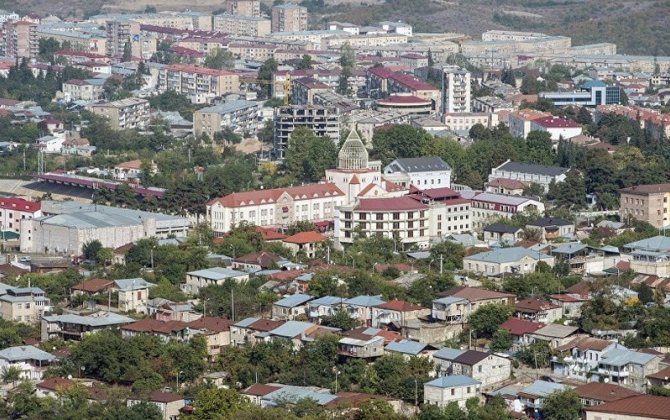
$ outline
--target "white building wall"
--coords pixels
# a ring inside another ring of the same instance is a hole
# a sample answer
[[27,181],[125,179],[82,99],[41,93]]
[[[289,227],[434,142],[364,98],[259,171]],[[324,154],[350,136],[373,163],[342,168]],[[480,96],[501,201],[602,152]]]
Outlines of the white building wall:
[[477,385],[472,385],[464,387],[446,388],[435,387],[428,385],[424,385],[424,403],[429,404],[436,405],[440,407],[445,407],[452,402],[456,402],[461,408],[465,408],[465,403],[467,399],[477,396]]

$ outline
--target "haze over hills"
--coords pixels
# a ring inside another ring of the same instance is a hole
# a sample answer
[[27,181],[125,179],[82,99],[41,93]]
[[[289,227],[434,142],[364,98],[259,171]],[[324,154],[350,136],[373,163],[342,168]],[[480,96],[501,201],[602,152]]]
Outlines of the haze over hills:
[[[382,20],[402,20],[414,25],[416,32],[459,32],[478,37],[484,31],[492,29],[512,29],[536,31],[572,36],[574,45],[599,42],[615,42],[621,53],[655,55],[670,55],[670,2],[651,0],[628,1],[590,0],[498,0],[494,1],[474,0],[446,1],[441,0],[306,0],[301,3],[309,7],[313,28],[321,28],[324,22],[331,20],[345,21],[357,24],[373,24]],[[154,7],[158,10],[182,10],[185,3],[177,0],[0,0],[0,8],[55,14],[62,17],[89,15],[105,11],[142,11],[148,7]],[[214,11],[221,6],[220,0],[193,0],[187,3],[190,9]]]

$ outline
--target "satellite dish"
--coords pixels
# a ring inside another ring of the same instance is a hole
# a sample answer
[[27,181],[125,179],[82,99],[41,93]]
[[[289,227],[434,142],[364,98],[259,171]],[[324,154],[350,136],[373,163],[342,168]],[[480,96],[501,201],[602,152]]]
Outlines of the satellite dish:
[[70,376],[69,374],[67,378],[70,380],[72,380],[72,376],[70,373]]

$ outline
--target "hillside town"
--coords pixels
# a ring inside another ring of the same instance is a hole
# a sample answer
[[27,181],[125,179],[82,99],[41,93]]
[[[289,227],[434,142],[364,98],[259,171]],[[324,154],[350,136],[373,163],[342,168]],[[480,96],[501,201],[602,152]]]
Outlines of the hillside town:
[[366,26],[315,18],[316,1],[225,0],[215,12],[139,10],[66,17],[0,10],[0,419],[203,419],[636,420],[670,419],[670,141],[670,57],[619,54],[614,43],[574,45],[570,36],[492,29],[476,37],[455,32],[423,33],[403,21],[378,21]]

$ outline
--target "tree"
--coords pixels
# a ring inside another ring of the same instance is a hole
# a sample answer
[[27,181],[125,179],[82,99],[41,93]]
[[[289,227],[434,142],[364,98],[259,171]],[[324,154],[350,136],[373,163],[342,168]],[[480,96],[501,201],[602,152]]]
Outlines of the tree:
[[390,420],[398,419],[399,417],[395,412],[392,406],[388,402],[376,399],[368,399],[361,404],[354,417],[355,420],[377,420],[381,419]]
[[[273,73],[277,71],[278,67],[278,62],[273,58],[269,58],[262,64],[258,71],[258,79],[263,81],[266,83],[264,86],[265,97],[270,98],[272,89],[271,83],[273,75]],[[286,91],[285,94],[289,94]]]
[[511,348],[512,344],[513,344],[511,335],[509,331],[505,329],[498,328],[493,335],[490,345],[490,349],[495,352],[502,352],[506,351]]
[[96,260],[98,252],[102,249],[102,243],[98,240],[93,240],[84,243],[82,249],[84,257],[88,260]]
[[345,95],[350,94],[350,89],[348,81],[352,74],[355,64],[356,57],[355,52],[351,45],[347,42],[340,47],[340,60],[341,72],[338,85],[338,93]]
[[502,70],[501,77],[501,81],[506,84],[516,87],[516,79],[514,74],[514,70],[511,68],[506,67]]
[[481,123],[477,123],[470,128],[469,133],[469,137],[475,141],[487,139],[491,139],[491,131],[483,125]]
[[536,369],[540,369],[548,367],[553,353],[551,348],[547,342],[538,340],[525,347],[518,353],[517,357],[525,364]]
[[112,261],[113,257],[114,257],[113,250],[110,248],[101,248],[97,251],[96,256],[96,261],[103,264],[105,266]]
[[523,77],[522,82],[520,89],[522,93],[526,95],[533,94],[537,94],[538,91],[537,86],[537,79],[531,75],[527,75]]
[[373,157],[382,160],[383,165],[387,165],[396,158],[409,158],[425,156],[434,142],[434,138],[427,132],[421,128],[416,127],[406,124],[400,124],[386,128],[375,130],[372,140],[373,149],[372,152]]
[[329,138],[316,136],[313,131],[305,128],[296,128],[291,135],[286,152],[285,159],[285,164],[290,175],[299,180],[305,182],[317,182],[323,175],[326,169],[334,167],[336,163],[337,151],[335,143]]
[[2,378],[3,382],[8,383],[13,383],[19,380],[23,371],[17,366],[10,366],[3,369],[2,374]]
[[582,106],[579,110],[577,114],[576,121],[580,124],[584,125],[588,125],[593,123],[593,120],[591,114],[586,107]]
[[357,327],[359,323],[358,321],[350,316],[349,313],[341,309],[337,311],[331,316],[323,318],[322,323],[325,325],[341,329],[345,331],[353,329]]
[[132,53],[131,44],[127,41],[124,45],[122,58],[122,62],[129,62],[132,58]]
[[576,391],[572,389],[564,389],[566,390],[556,391],[544,398],[541,409],[542,417],[545,418],[555,420],[574,420],[579,419],[582,406],[580,398]]
[[301,59],[296,66],[296,69],[303,70],[312,69],[313,67],[313,62],[311,56],[307,54],[304,54]]
[[645,283],[641,283],[638,292],[638,297],[641,303],[645,304],[654,301],[654,291],[650,286]]
[[541,164],[553,164],[555,157],[550,133],[542,131],[533,130],[527,135],[526,144],[528,148],[528,156],[525,158],[530,162]]
[[50,63],[54,63],[54,53],[58,51],[61,47],[60,43],[56,39],[52,38],[41,38],[38,43],[39,55],[42,59]]
[[204,65],[206,67],[214,69],[229,69],[234,67],[235,63],[233,54],[229,51],[217,48],[212,52],[205,58]]
[[241,395],[236,390],[228,389],[213,388],[211,389],[206,389],[197,394],[192,403],[194,411],[191,416],[195,420],[219,420],[233,418],[236,411],[241,410],[245,410],[250,404],[249,400]]
[[497,330],[499,326],[511,316],[513,312],[513,308],[509,305],[497,304],[488,304],[480,307],[470,315],[469,322],[470,328],[475,331],[477,336],[490,338]]
[[431,258],[437,265],[435,266],[439,268],[443,271],[446,270],[451,271],[462,268],[462,261],[465,255],[465,250],[462,245],[446,240],[445,240],[433,246],[430,253],[431,254]]

